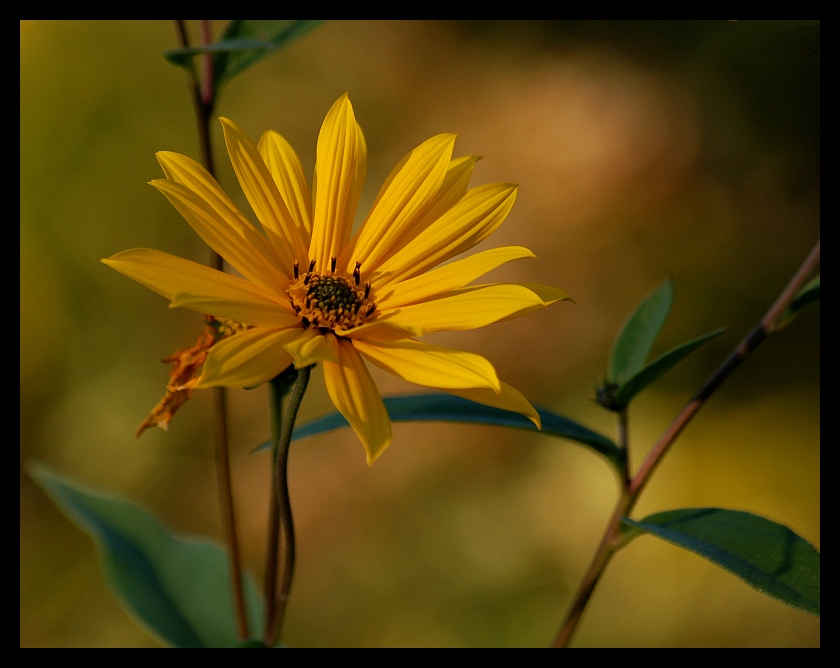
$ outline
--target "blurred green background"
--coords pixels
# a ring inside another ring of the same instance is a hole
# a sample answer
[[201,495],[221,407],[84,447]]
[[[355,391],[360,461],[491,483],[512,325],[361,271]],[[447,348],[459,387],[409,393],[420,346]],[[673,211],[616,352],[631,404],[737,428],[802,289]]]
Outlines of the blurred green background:
[[[458,132],[456,155],[481,154],[472,183],[515,181],[521,188],[511,216],[483,247],[524,244],[539,257],[496,270],[494,280],[540,281],[564,288],[577,300],[479,330],[435,335],[430,341],[483,354],[528,398],[613,436],[612,418],[592,402],[612,340],[625,315],[653,288],[673,276],[677,303],[654,353],[722,325],[730,328],[637,399],[630,412],[632,462],[637,463],[684,402],[768,307],[819,236],[819,24],[784,22],[335,22],[323,24],[282,52],[247,71],[223,88],[217,114],[231,117],[255,138],[271,127],[287,137],[311,174],[319,125],[334,99],[348,91],[371,151],[363,212],[395,162],[433,133]],[[156,646],[120,607],[103,584],[92,542],[61,515],[23,469],[36,459],[83,482],[129,496],[186,534],[220,537],[210,433],[210,396],[200,392],[179,412],[168,432],[152,430],[136,441],[134,431],[163,393],[167,368],[158,361],[194,340],[203,323],[194,312],[167,309],[165,300],[99,263],[99,259],[132,247],[151,247],[203,262],[209,255],[198,238],[162,196],[145,183],[162,176],[153,153],[166,149],[199,157],[185,74],[160,56],[177,45],[172,22],[22,22],[20,26],[20,313],[21,317],[20,646]],[[544,646],[550,643],[610,513],[617,487],[607,464],[573,444],[507,430],[439,424],[399,424],[391,447],[371,469],[353,432],[342,430],[293,445],[290,462],[291,490],[298,531],[298,568],[283,639],[290,646]],[[764,344],[710,401],[663,463],[633,516],[680,507],[715,506],[750,511],[788,525],[819,548],[819,307]],[[764,597],[703,559],[645,536],[617,555],[596,592],[573,644],[580,646],[819,646],[820,620]],[[231,391],[231,430],[236,499],[248,568],[261,579],[269,474],[266,457],[247,453],[268,437],[267,392]],[[244,203],[214,122],[213,130],[220,181],[237,202]],[[332,410],[317,372],[301,410],[303,421]],[[382,394],[419,391],[374,369]]]

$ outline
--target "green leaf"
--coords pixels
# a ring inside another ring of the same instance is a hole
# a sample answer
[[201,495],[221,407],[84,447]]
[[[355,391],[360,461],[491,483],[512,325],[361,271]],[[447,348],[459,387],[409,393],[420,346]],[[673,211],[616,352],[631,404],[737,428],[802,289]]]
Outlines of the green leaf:
[[820,616],[820,554],[812,545],[785,526],[751,513],[714,508],[696,508],[675,510],[651,515],[638,522],[625,517],[621,521],[626,526],[644,531],[698,554],[737,576],[757,590],[790,606]]
[[213,74],[214,86],[217,90],[222,84],[257,62],[284,47],[322,22],[321,20],[232,20],[218,41],[208,45],[166,50],[163,55],[172,64],[192,71],[194,56],[204,53],[213,53]]
[[[37,464],[29,468],[29,472],[65,514],[93,538],[99,552],[106,581],[122,605],[153,634],[164,642],[177,647],[233,647],[240,643],[236,631],[226,551],[217,546],[206,542],[187,540],[172,534],[150,514],[126,500],[87,489]],[[262,628],[262,605],[253,581],[245,577],[245,591],[251,629]]]
[[218,41],[208,45],[168,50],[164,52],[164,58],[171,63],[181,67],[190,68],[193,56],[209,52],[214,54],[232,52],[255,51],[267,51],[276,48],[269,42],[253,38],[243,38]]
[[[500,426],[521,429],[571,440],[591,448],[614,463],[621,463],[623,454],[610,439],[579,424],[570,419],[541,408],[537,408],[542,422],[541,430],[521,414],[491,407],[449,394],[426,394],[383,398],[384,403],[392,421],[439,421]],[[347,422],[341,414],[336,412],[295,427],[292,439],[296,440],[348,426]],[[262,451],[270,448],[270,443],[264,443],[254,450]]]
[[725,327],[714,331],[684,343],[667,352],[643,368],[615,391],[614,398],[614,404],[619,409],[625,408],[636,395],[663,375],[703,344],[725,332]]
[[246,39],[253,39],[269,44],[269,49],[231,50],[215,54],[213,65],[215,86],[218,87],[247,68],[297,39],[319,24],[321,20],[233,20],[228,26],[221,38],[222,42]]
[[646,297],[626,320],[611,350],[608,365],[607,380],[611,383],[621,386],[641,370],[648,355],[669,314],[673,304],[674,292],[672,280],[668,280]]
[[819,274],[799,291],[785,311],[773,331],[778,331],[785,327],[793,321],[801,311],[811,305],[820,302],[820,276]]

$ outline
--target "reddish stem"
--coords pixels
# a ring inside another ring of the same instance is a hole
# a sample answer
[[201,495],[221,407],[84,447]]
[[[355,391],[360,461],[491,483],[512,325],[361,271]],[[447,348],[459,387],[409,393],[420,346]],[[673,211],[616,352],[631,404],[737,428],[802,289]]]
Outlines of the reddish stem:
[[567,647],[570,642],[590,598],[607,565],[620,546],[622,540],[621,519],[630,513],[655,469],[678,436],[711,395],[736,368],[773,332],[785,310],[812,275],[820,261],[820,240],[815,246],[766,314],[756,326],[738,345],[671,423],[650,451],[637,472],[621,495],[609,521],[603,537],[574,597],[569,611],[552,645],[557,648]]

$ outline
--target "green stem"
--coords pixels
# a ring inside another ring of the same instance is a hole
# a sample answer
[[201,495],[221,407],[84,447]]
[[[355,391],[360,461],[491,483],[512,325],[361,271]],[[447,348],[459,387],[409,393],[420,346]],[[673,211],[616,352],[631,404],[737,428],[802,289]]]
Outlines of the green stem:
[[272,460],[272,475],[270,487],[269,512],[267,532],[266,551],[266,562],[264,578],[264,588],[265,620],[264,639],[269,646],[274,624],[276,601],[277,577],[277,568],[280,540],[280,511],[274,473],[277,449],[282,428],[283,401],[285,397],[287,388],[284,383],[278,381],[279,376],[269,382],[271,426]]
[[277,449],[281,436],[283,420],[283,401],[297,380],[297,371],[290,366],[269,382],[272,456],[272,475],[270,488],[269,513],[266,547],[266,560],[264,586],[265,615],[266,625],[264,632],[266,639],[270,635],[275,614],[277,579],[277,567],[280,539],[280,511],[277,495],[274,472]]
[[[213,422],[214,446],[221,517],[225,542],[230,556],[229,564],[237,629],[240,640],[249,639],[249,628],[244,595],[242,564],[237,531],[233,498],[229,448],[226,387],[214,387],[213,391],[214,418]],[[214,175],[214,167],[209,122],[215,102],[212,86],[212,60],[204,59],[205,79],[211,84],[203,93],[193,70],[190,79],[190,87],[196,119],[203,164],[210,174]],[[175,20],[176,30],[182,47],[189,48],[189,40],[184,20]],[[223,272],[223,260],[220,255],[211,250],[211,266]],[[202,42],[206,45],[210,40],[209,23],[205,21],[202,25]]]
[[590,598],[601,576],[612,557],[622,544],[621,519],[629,515],[656,467],[678,436],[711,395],[723,382],[774,330],[785,310],[813,273],[820,261],[820,240],[808,256],[760,322],[744,338],[671,423],[650,451],[634,477],[629,481],[617,503],[598,548],[578,588],[569,611],[552,645],[557,648],[567,647],[570,642]]
[[[278,515],[271,512],[269,521],[268,560],[270,569],[266,574],[266,626],[264,643],[271,647],[278,642],[293,577],[295,561],[295,540],[293,520],[288,487],[288,453],[297,413],[309,382],[312,365],[299,369],[286,412],[285,419],[281,419],[283,389],[281,385],[283,373],[271,382],[272,436],[274,473],[272,495]],[[279,588],[275,596],[278,544],[276,528],[282,529],[283,541],[283,573]]]

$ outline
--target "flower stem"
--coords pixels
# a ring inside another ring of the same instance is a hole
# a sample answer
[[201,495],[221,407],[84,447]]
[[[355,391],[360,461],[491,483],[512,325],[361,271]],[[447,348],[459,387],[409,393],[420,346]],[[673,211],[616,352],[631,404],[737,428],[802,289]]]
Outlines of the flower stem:
[[[762,319],[742,340],[671,423],[650,451],[637,472],[623,491],[612,514],[603,537],[575,595],[570,609],[552,645],[557,648],[567,647],[571,640],[586,606],[603,572],[614,554],[622,546],[621,519],[630,513],[653,472],[677,437],[706,401],[723,382],[774,330],[785,310],[813,273],[820,261],[820,240],[815,246],[788,284]],[[619,436],[623,430],[619,416]]]
[[[215,456],[221,515],[224,537],[230,556],[230,572],[237,629],[240,640],[249,639],[249,628],[244,595],[241,556],[238,539],[233,499],[229,449],[226,388],[216,386],[213,391],[214,418],[213,425]],[[196,118],[202,162],[211,175],[215,175],[209,123],[215,102],[215,92],[212,87],[212,54],[202,54],[205,85],[203,92],[193,69],[190,79],[190,87]],[[189,40],[184,20],[175,20],[176,30],[182,47],[189,48]],[[202,41],[206,46],[211,40],[209,21],[202,21]],[[211,250],[211,266],[223,272],[223,258]]]
[[[189,81],[189,85],[197,123],[202,163],[211,175],[215,175],[214,164],[211,147],[211,139],[209,129],[209,123],[215,104],[215,91],[212,86],[212,54],[202,54],[203,78],[206,82],[204,91],[193,68]],[[190,45],[184,20],[175,20],[176,30],[182,46],[187,49]],[[213,253],[214,260],[213,266],[221,271],[222,259],[218,254]],[[202,37],[209,40],[209,23],[206,27],[202,21]]]
[[224,534],[230,557],[229,565],[238,635],[242,641],[250,637],[247,613],[244,597],[241,556],[238,539],[233,498],[228,439],[226,388],[213,387],[215,456],[221,515]]
[[[295,540],[293,520],[288,487],[288,459],[289,447],[297,413],[309,382],[312,366],[299,368],[284,420],[280,418],[285,387],[281,386],[283,373],[271,382],[272,435],[274,472],[271,498],[273,503],[270,513],[265,597],[266,601],[266,625],[264,643],[268,646],[274,646],[279,639],[293,575],[295,562]],[[279,591],[275,593],[277,577],[277,557],[279,549],[278,529],[282,529],[283,539],[283,573]]]

